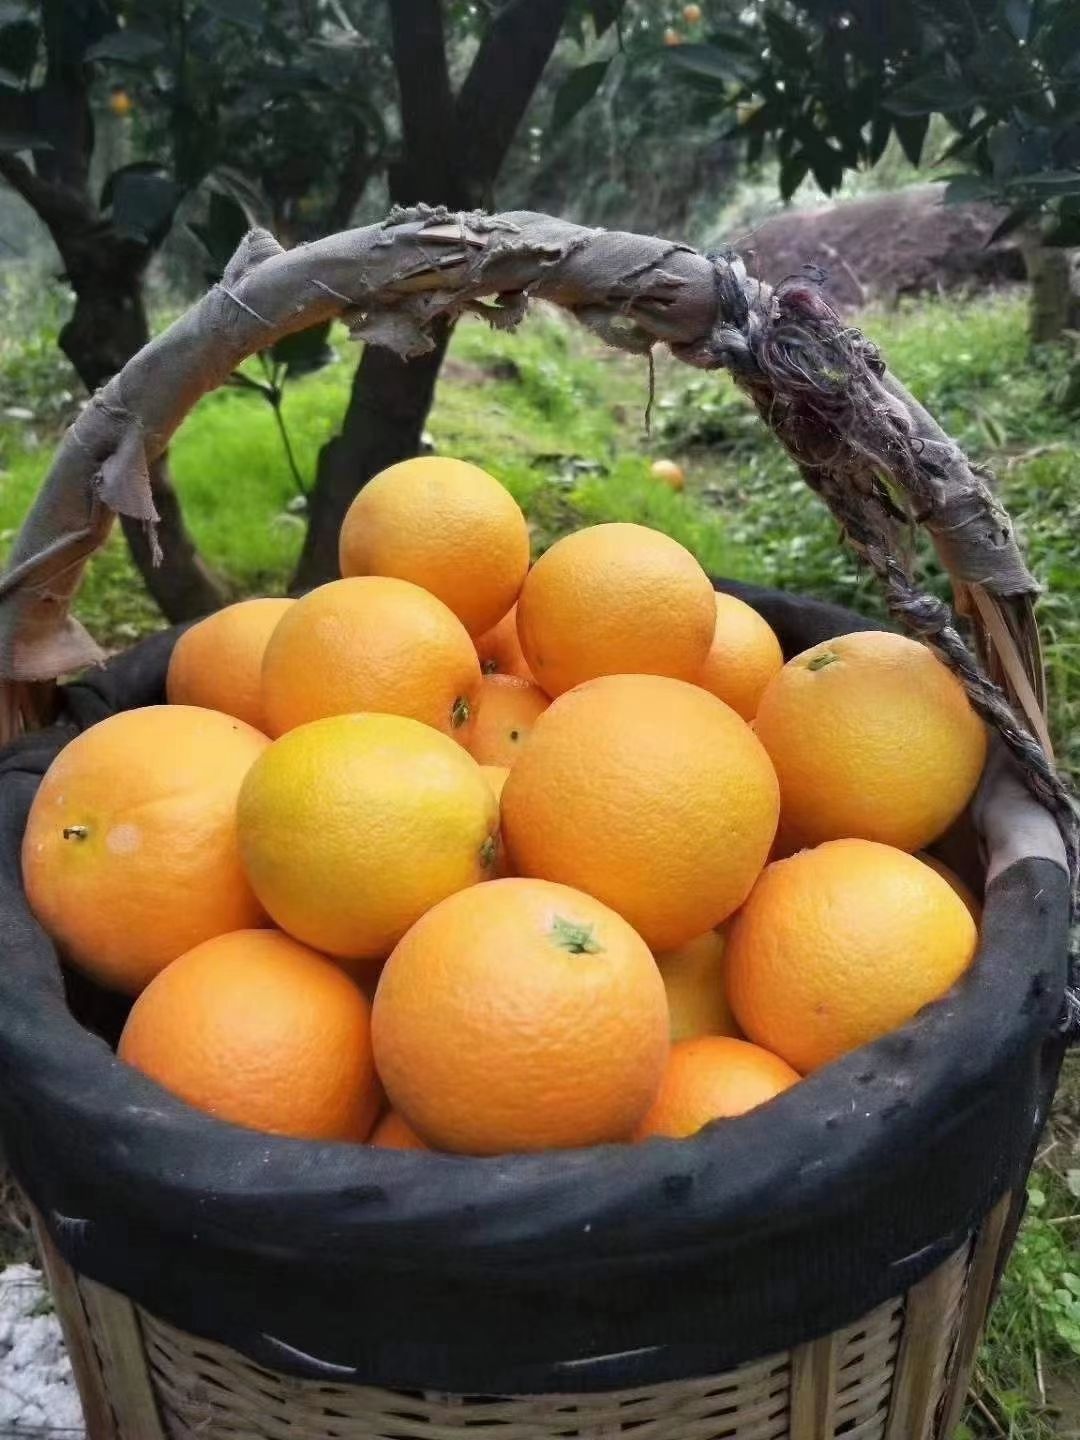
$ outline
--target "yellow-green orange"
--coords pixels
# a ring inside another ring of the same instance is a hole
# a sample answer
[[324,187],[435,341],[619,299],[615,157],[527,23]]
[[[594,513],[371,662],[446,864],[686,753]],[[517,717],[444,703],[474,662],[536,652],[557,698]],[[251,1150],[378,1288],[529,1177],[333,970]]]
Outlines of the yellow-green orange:
[[250,773],[238,799],[238,825],[242,857],[253,888],[276,923],[299,940],[331,955],[360,960],[383,959],[409,927],[436,902],[489,876],[497,853],[498,804],[488,781],[472,758],[455,742],[412,719],[373,714],[331,717],[293,730],[274,743]]

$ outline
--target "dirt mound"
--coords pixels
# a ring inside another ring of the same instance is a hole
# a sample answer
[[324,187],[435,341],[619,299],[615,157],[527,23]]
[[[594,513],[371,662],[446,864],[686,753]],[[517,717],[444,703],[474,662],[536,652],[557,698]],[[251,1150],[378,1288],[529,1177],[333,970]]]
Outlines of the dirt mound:
[[826,291],[840,307],[854,307],[871,300],[938,290],[973,289],[1021,280],[1026,275],[1022,255],[1016,243],[986,244],[1004,212],[984,204],[944,206],[942,185],[926,185],[842,203],[826,210],[787,212],[771,217],[746,236],[731,239],[761,278],[774,283],[812,263],[827,273]]

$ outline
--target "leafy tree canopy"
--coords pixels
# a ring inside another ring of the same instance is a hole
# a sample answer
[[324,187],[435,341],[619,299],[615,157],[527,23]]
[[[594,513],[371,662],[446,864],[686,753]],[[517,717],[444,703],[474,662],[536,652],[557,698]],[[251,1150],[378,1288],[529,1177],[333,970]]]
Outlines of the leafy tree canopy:
[[948,199],[991,199],[1010,207],[1000,232],[1040,221],[1047,244],[1080,245],[1080,7],[1075,0],[873,0],[766,0],[742,8],[737,18],[715,18],[701,43],[671,47],[667,60],[697,90],[706,109],[733,115],[731,130],[745,141],[751,161],[771,142],[780,160],[782,193],[789,197],[808,173],[827,194],[839,187],[845,171],[877,162],[894,132],[910,161],[920,163],[932,114],[944,115],[955,135],[939,161],[950,161]]

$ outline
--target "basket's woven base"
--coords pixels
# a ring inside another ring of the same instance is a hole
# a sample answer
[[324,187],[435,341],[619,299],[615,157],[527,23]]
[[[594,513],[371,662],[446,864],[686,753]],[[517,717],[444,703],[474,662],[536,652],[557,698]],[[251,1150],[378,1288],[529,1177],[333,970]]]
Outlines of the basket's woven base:
[[42,1236],[42,1250],[83,1398],[90,1440],[459,1440],[462,1430],[483,1428],[497,1440],[600,1440],[632,1432],[636,1440],[947,1440],[959,1419],[1009,1206],[1004,1200],[973,1240],[912,1290],[833,1335],[719,1375],[610,1393],[524,1397],[467,1397],[397,1392],[372,1387],[302,1381],[262,1369],[227,1347],[182,1333],[96,1283],[74,1276]]

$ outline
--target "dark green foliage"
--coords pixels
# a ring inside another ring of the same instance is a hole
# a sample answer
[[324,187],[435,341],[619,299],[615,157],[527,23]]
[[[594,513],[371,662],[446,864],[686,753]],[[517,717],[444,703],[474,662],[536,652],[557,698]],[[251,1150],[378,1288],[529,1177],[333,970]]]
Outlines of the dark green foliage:
[[900,6],[860,0],[839,7],[819,0],[766,0],[741,12],[756,40],[745,51],[758,57],[752,73],[733,89],[731,58],[747,45],[745,29],[732,52],[732,35],[719,32],[691,54],[673,53],[671,63],[712,84],[714,113],[738,113],[737,129],[754,157],[771,141],[781,161],[781,188],[788,197],[808,172],[827,194],[837,189],[846,171],[876,162],[893,132],[911,163],[921,163],[930,116],[945,115],[956,135],[945,155],[967,166],[950,184],[949,199],[990,198],[1009,206],[1015,226],[1042,217],[1048,244],[1076,244],[1080,238],[1080,7],[1072,0],[916,0]]
[[[715,75],[718,65],[729,79],[739,74],[739,57],[696,42],[707,33],[705,23],[688,28],[684,45],[667,50],[660,43],[663,30],[679,17],[679,7],[666,0],[625,0],[619,5],[578,4],[538,93],[533,127],[517,143],[500,188],[500,203],[544,210],[586,223],[673,235],[693,227],[697,208],[715,204],[716,189],[732,181],[736,154],[695,85],[695,60]],[[708,13],[735,14],[735,0],[712,0]],[[671,68],[674,60],[683,64],[678,74]]]

